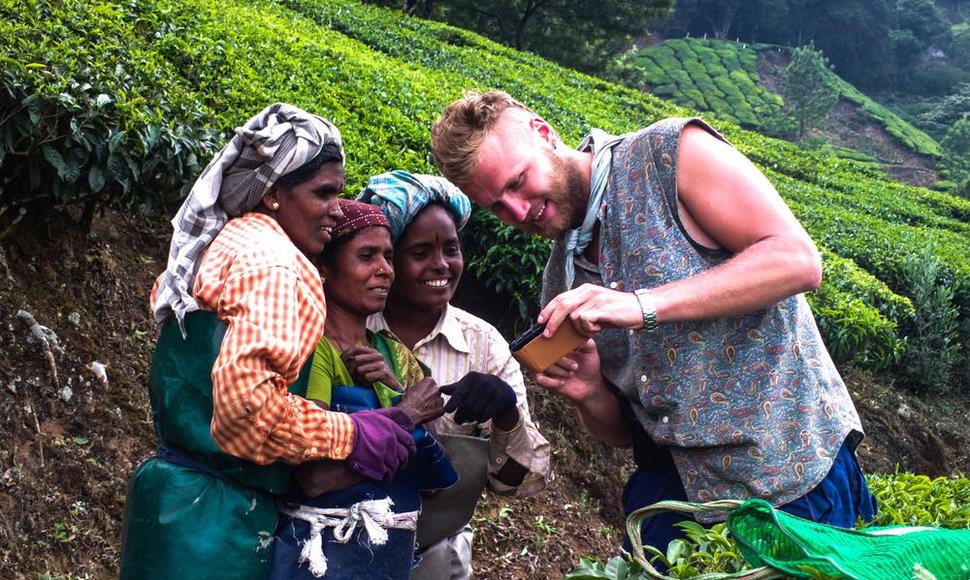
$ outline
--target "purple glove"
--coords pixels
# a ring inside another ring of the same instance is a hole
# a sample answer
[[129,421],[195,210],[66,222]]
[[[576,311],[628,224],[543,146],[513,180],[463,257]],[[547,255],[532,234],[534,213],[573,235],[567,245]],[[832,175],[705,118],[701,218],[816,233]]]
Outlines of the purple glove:
[[511,386],[501,379],[492,375],[475,372],[470,372],[457,382],[440,387],[440,392],[452,396],[444,408],[445,413],[456,411],[454,418],[457,423],[482,422],[496,417],[510,410],[516,406],[516,395]]
[[348,463],[352,470],[361,475],[379,481],[390,479],[401,468],[406,464],[409,458],[416,450],[415,444],[409,431],[398,422],[403,421],[413,429],[413,424],[404,412],[399,409],[391,408],[361,411],[349,415],[355,426],[355,439],[353,448],[347,458]]

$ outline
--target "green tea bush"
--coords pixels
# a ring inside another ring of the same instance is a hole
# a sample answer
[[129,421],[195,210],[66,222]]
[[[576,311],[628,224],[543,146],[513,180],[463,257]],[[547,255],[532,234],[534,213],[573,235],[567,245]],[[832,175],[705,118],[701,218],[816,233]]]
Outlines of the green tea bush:
[[951,529],[970,529],[970,480],[964,477],[949,478],[943,477],[931,478],[925,475],[897,471],[891,474],[871,474],[866,477],[871,492],[876,498],[878,509],[875,520],[869,525],[876,526],[902,525],[925,526],[933,526]]
[[[0,220],[6,207],[40,197],[52,203],[83,203],[88,210],[107,203],[158,205],[176,200],[235,126],[273,101],[287,101],[333,120],[343,132],[348,154],[347,192],[354,195],[370,175],[396,168],[434,173],[428,146],[428,129],[443,107],[467,89],[504,89],[551,121],[566,142],[575,144],[593,126],[617,134],[641,128],[664,117],[697,114],[674,104],[563,68],[464,31],[351,0],[227,0],[217,4],[203,0],[82,0],[22,2],[0,0],[0,31],[9,42],[0,47],[0,113]],[[711,121],[767,174],[819,245],[829,250],[826,285],[813,297],[820,324],[841,361],[898,371],[898,348],[906,343],[906,310],[901,301],[899,260],[934,239],[936,256],[955,282],[953,302],[964,322],[970,315],[970,200],[894,183],[872,165],[801,149],[716,119]],[[511,309],[525,317],[534,312],[548,242],[515,231],[476,211],[465,250],[472,275],[512,297]],[[680,68],[673,48],[691,52],[691,75],[682,70],[675,77],[693,84],[698,96],[718,105],[743,98],[758,119],[781,106],[776,96],[743,88],[753,77],[758,54],[741,44],[709,41],[666,44],[643,56],[672,71]]]
[[[661,565],[666,568],[666,575],[671,578],[686,579],[709,575],[720,577],[752,569],[744,561],[738,548],[724,523],[715,524],[708,529],[693,521],[685,521],[674,524],[683,531],[684,538],[672,540],[665,550],[646,545],[644,556],[654,566]],[[578,568],[564,576],[564,580],[625,579],[643,579],[652,577],[638,561],[618,556],[604,563],[588,557],[582,557]]]
[[[83,220],[87,223],[97,208],[116,202],[157,207],[177,199],[202,168],[215,149],[216,133],[209,127],[210,117],[172,67],[140,39],[121,8],[107,2],[64,1],[8,2],[0,3],[0,35],[6,39],[0,50],[3,70],[0,81],[0,206],[84,204]],[[91,38],[99,38],[98,51],[92,51]]]
[[936,257],[932,243],[919,252],[907,255],[901,261],[899,266],[902,288],[912,299],[915,309],[910,345],[902,371],[909,382],[924,390],[941,393],[949,390],[953,373],[959,368],[964,356],[964,348],[959,342],[959,312],[954,303],[954,283],[942,269],[942,262]]
[[510,296],[513,302],[511,311],[521,322],[532,321],[538,312],[541,276],[536,275],[522,276],[523,271],[534,273],[542,271],[552,244],[547,240],[519,230],[503,226],[493,214],[477,210],[462,233],[462,245],[470,269],[476,273],[488,287],[499,293]]
[[[720,118],[751,128],[764,130],[774,135],[790,134],[789,128],[779,119],[783,103],[781,97],[761,87],[757,66],[760,51],[780,51],[778,46],[755,44],[750,45],[710,39],[671,39],[643,49],[631,62],[645,71],[644,77],[649,88],[655,95],[670,99],[684,106],[714,113]],[[866,96],[845,81],[833,75],[832,81],[843,98],[859,106],[871,117],[886,127],[887,132],[908,148],[920,154],[937,157],[941,155],[940,146],[933,138]],[[707,98],[711,91],[728,96],[723,101]]]
[[852,261],[838,256],[823,247],[823,282],[818,291],[809,294],[808,299],[813,309],[824,341],[834,360],[841,363],[850,362],[862,368],[873,370],[886,370],[900,361],[906,349],[906,341],[898,333],[898,325],[908,323],[914,319],[914,308],[908,299],[895,294],[883,283],[863,270]]
[[833,80],[840,92],[841,97],[860,106],[868,114],[885,126],[887,132],[908,148],[920,154],[936,157],[941,155],[940,146],[931,136],[913,126],[885,107],[877,103],[840,78],[833,75]]
[[748,568],[731,537],[726,524],[720,523],[707,528],[693,521],[685,521],[674,524],[684,532],[685,538],[672,540],[664,552],[652,546],[646,546],[646,556],[653,565],[661,564],[667,568],[667,574],[675,578],[692,578],[703,574],[720,573],[726,574],[739,572]]
[[782,103],[780,99],[760,86],[757,70],[757,49],[753,46],[702,39],[672,39],[641,50],[632,63],[644,69],[644,78],[653,93],[688,107],[712,112],[719,117],[746,127],[761,128],[771,117],[779,114]]

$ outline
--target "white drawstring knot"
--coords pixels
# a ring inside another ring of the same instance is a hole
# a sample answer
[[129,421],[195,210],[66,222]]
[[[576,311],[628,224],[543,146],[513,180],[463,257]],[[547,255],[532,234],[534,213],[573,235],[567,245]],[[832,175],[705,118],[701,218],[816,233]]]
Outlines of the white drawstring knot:
[[306,564],[310,572],[316,577],[325,576],[327,569],[327,561],[323,551],[323,530],[328,527],[334,527],[334,539],[339,543],[343,544],[349,541],[358,525],[362,525],[367,534],[368,543],[372,545],[384,545],[389,539],[387,529],[415,530],[418,511],[396,514],[391,511],[393,500],[388,497],[380,500],[367,500],[355,503],[348,508],[318,508],[302,505],[294,510],[280,508],[281,512],[293,518],[305,521],[310,524],[310,536],[303,546],[299,559],[299,564]]

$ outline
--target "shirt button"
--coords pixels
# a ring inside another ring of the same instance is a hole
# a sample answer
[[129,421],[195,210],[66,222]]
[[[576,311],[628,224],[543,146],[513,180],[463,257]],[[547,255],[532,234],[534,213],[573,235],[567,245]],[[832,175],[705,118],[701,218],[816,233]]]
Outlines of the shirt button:
[[669,417],[667,416],[663,416],[662,419],[662,423],[666,424],[667,423],[669,422]]
[[640,380],[640,381],[644,383],[647,382],[647,376],[645,375],[641,375]]
[[611,289],[615,289],[617,287],[617,283],[615,282],[611,282],[609,285],[609,286]]
[[498,464],[501,464],[503,462],[503,458],[499,457],[500,458],[496,458],[495,462]]

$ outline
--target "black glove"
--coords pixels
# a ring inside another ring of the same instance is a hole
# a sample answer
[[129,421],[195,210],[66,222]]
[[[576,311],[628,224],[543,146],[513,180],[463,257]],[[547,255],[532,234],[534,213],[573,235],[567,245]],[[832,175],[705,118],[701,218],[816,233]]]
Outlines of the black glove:
[[445,413],[455,412],[454,420],[458,423],[474,422],[479,423],[496,417],[510,410],[516,406],[516,396],[512,387],[502,380],[495,376],[476,372],[470,372],[457,382],[440,387],[440,392],[452,396],[444,408]]

